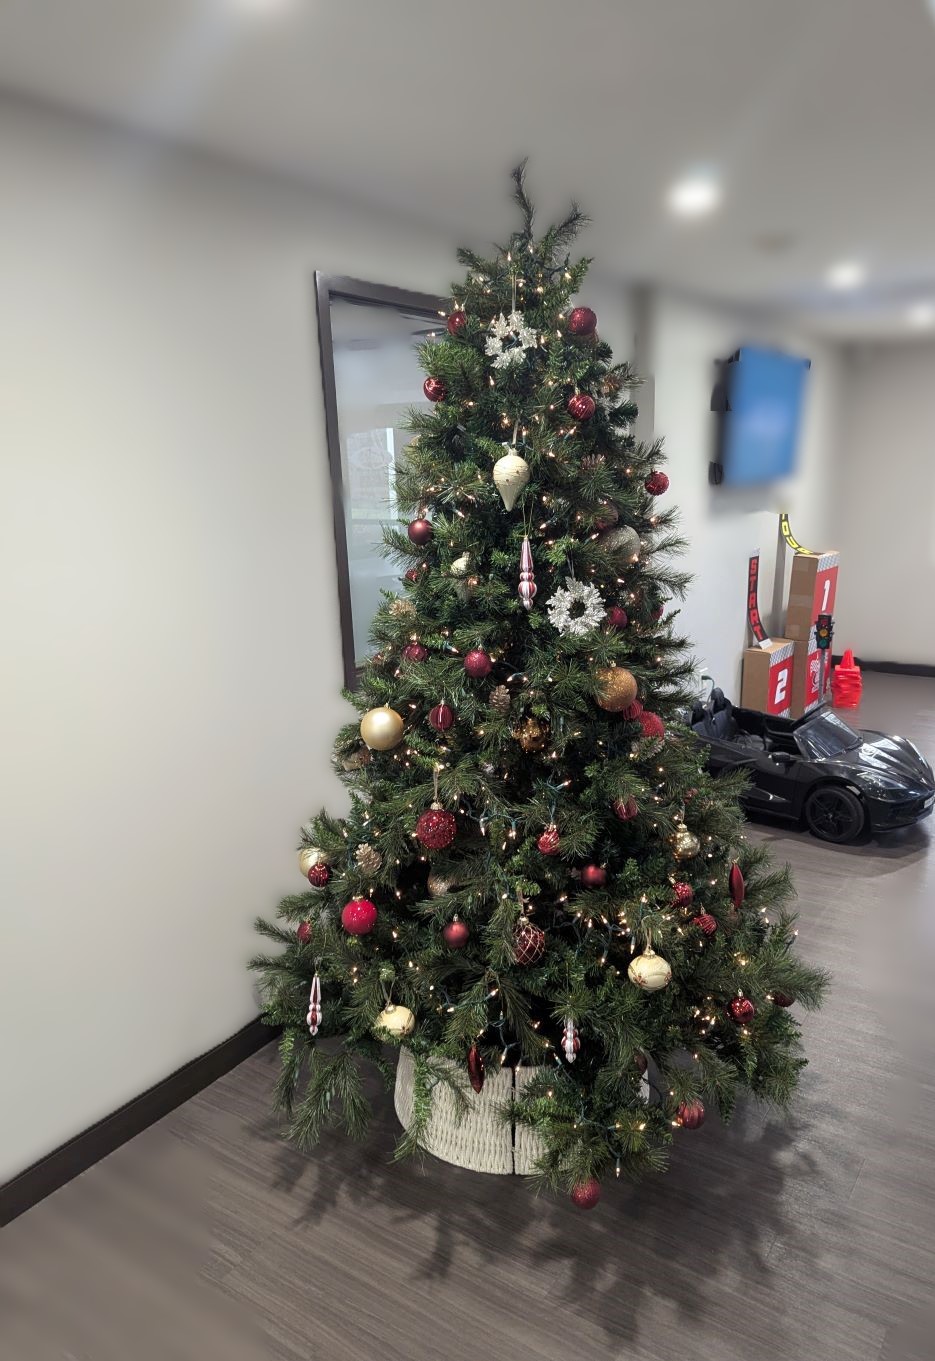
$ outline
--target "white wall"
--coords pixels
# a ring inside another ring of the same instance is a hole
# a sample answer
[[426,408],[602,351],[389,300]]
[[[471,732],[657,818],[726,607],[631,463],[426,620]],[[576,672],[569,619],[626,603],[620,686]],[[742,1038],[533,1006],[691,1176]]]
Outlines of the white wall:
[[[662,291],[648,293],[640,310],[640,349],[653,382],[648,394],[653,409],[652,429],[665,440],[672,497],[681,511],[681,528],[691,543],[683,565],[695,575],[679,622],[694,642],[694,653],[729,695],[739,696],[741,653],[747,641],[745,594],[748,557],[759,547],[761,554],[760,607],[774,636],[781,634],[783,620],[778,591],[774,599],[774,568],[784,560],[778,546],[778,513],[788,509],[794,535],[808,547],[824,549],[836,546],[831,540],[830,506],[836,486],[835,461],[839,430],[842,361],[838,347],[790,332],[769,322]],[[797,476],[772,488],[710,487],[707,479],[708,463],[714,456],[715,417],[709,409],[717,359],[724,359],[742,343],[769,343],[812,358]],[[853,588],[842,570],[842,597]]]
[[[257,1014],[245,960],[256,947],[251,918],[300,885],[293,851],[299,822],[324,803],[339,811],[345,795],[328,764],[335,730],[345,720],[328,475],[312,295],[314,268],[439,292],[459,273],[452,240],[332,202],[288,183],[4,100],[0,102],[0,451],[0,600],[3,658],[0,932],[1,1181],[222,1039]],[[595,283],[604,334],[616,345],[632,338],[625,293]]]
[[836,540],[842,551],[841,589],[836,610],[836,646],[850,647],[867,660],[935,664],[935,364],[935,343],[918,343],[866,345],[848,353],[844,371],[845,420],[842,443],[841,466],[834,515]]

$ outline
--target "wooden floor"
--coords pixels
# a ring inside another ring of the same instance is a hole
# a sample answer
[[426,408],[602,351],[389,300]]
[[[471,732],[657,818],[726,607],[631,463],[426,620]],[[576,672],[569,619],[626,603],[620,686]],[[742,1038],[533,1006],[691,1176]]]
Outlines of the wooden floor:
[[[640,1187],[614,1183],[590,1216],[551,1198],[536,1198],[520,1179],[484,1178],[428,1160],[424,1167],[388,1163],[396,1123],[387,1097],[372,1136],[363,1147],[332,1138],[307,1159],[282,1144],[267,1109],[275,1056],[266,1050],[10,1226],[0,1240],[0,1360],[5,1361],[238,1361],[249,1358],[325,1361],[644,1361],[918,1361],[935,1356],[935,1064],[932,989],[935,887],[931,821],[882,843],[836,850],[799,833],[758,825],[750,835],[793,863],[800,893],[800,948],[836,976],[827,1007],[805,1023],[811,1064],[791,1123],[750,1106],[728,1130],[715,1123],[680,1138],[670,1174]],[[935,681],[870,675],[859,721],[903,733],[935,752]]]

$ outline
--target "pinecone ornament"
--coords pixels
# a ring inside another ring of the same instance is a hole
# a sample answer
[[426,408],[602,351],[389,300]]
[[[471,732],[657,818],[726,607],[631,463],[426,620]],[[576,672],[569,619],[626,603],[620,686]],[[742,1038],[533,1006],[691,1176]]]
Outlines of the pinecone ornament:
[[491,708],[500,715],[504,716],[510,712],[512,698],[509,689],[504,685],[500,685],[495,688],[491,694],[489,703]]
[[357,849],[355,855],[355,861],[360,870],[366,874],[376,874],[382,866],[382,856],[370,843],[363,843]]

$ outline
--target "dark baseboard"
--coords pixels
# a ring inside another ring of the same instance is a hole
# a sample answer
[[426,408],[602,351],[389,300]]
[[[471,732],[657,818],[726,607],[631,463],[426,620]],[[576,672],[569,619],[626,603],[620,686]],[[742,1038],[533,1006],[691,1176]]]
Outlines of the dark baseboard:
[[189,1099],[276,1038],[277,1031],[265,1025],[258,1018],[206,1053],[190,1061],[175,1072],[26,1169],[0,1188],[0,1226],[5,1225]]
[[[855,657],[855,661],[863,671],[917,676],[935,678],[935,665],[920,663],[905,663],[889,661],[872,661],[859,657]],[[841,660],[841,656],[833,653],[833,662],[836,666]]]

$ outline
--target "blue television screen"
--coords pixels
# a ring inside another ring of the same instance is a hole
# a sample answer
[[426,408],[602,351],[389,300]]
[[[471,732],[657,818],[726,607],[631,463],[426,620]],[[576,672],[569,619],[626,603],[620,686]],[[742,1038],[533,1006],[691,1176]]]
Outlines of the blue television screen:
[[727,404],[724,420],[722,459],[724,484],[755,485],[780,479],[794,472],[806,373],[810,366],[810,360],[756,347],[742,347],[727,366]]

